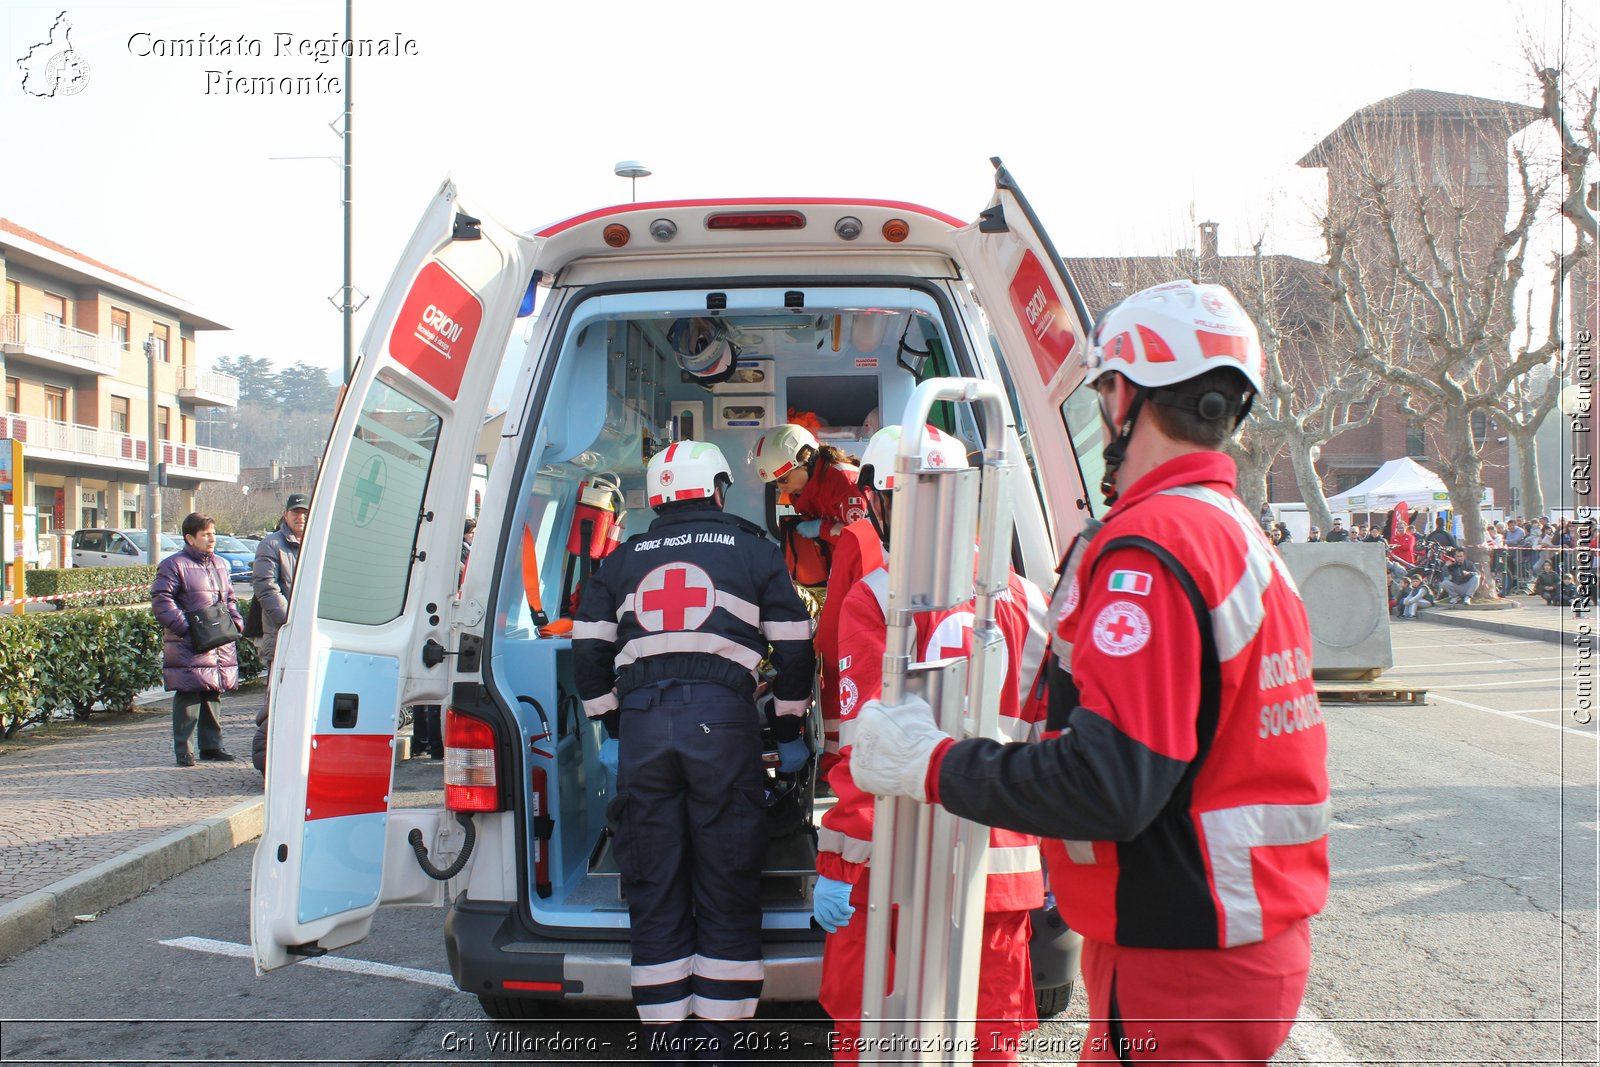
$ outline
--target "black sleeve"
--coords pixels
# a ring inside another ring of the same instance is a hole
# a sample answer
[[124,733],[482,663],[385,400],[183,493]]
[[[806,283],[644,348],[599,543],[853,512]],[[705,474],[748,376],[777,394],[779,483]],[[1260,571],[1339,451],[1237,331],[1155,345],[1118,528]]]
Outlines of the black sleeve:
[[1158,816],[1183,777],[1190,763],[1160,755],[1121,732],[1100,715],[1081,707],[1074,709],[1068,728],[1056,737],[1039,742],[1003,744],[983,737],[961,741],[950,749],[941,763],[938,783],[940,804],[956,815],[988,825],[1060,839],[1130,841]]
[[766,580],[762,584],[760,614],[762,632],[771,649],[770,659],[777,672],[772,684],[773,696],[782,701],[810,700],[813,692],[816,663],[811,618],[797,592],[778,548],[763,539],[754,550],[758,559],[765,557]]
[[572,647],[575,684],[586,716],[602,720],[610,736],[615,737],[619,715],[612,695],[616,682],[614,662],[616,653],[616,593],[610,582],[620,570],[607,559],[590,577],[583,589],[574,619]]

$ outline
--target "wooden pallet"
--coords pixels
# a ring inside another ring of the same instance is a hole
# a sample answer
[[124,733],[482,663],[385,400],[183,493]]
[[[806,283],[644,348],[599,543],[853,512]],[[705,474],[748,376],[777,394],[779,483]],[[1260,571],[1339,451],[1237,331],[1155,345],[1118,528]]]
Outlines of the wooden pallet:
[[1324,704],[1384,704],[1427,705],[1427,689],[1420,687],[1398,686],[1359,682],[1329,682],[1316,685],[1318,700]]

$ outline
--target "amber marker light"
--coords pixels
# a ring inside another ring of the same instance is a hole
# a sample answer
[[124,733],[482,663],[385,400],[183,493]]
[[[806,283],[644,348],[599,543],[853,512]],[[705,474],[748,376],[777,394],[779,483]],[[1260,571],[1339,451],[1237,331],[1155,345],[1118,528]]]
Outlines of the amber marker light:
[[904,219],[895,218],[886,221],[882,227],[882,236],[891,243],[901,243],[909,236],[909,225]]
[[612,223],[603,229],[603,239],[608,246],[615,248],[623,247],[629,242],[631,235],[629,230],[625,225],[618,223]]

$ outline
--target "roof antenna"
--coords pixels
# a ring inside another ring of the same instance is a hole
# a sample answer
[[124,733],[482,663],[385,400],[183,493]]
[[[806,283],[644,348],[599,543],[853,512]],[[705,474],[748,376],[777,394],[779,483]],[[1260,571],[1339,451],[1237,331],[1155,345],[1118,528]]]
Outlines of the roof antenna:
[[636,183],[638,178],[651,176],[652,172],[643,162],[635,160],[626,160],[614,164],[614,174],[619,177],[625,177],[630,179],[630,191],[633,201],[637,202]]

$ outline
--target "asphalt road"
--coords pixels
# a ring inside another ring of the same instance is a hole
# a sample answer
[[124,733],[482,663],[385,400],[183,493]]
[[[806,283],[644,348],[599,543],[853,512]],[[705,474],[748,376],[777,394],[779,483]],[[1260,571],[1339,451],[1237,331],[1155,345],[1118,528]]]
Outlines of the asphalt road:
[[[1314,923],[1314,966],[1301,1019],[1277,1063],[1595,1063],[1597,804],[1595,727],[1580,723],[1574,650],[1420,622],[1396,631],[1396,682],[1430,687],[1430,706],[1329,706],[1334,790],[1333,891],[1329,908]],[[509,1028],[484,1019],[474,998],[453,990],[441,940],[442,910],[384,908],[367,943],[257,979],[246,955],[249,846],[177,878],[0,966],[0,1063],[370,1063],[557,1062],[627,1058],[628,1011]],[[773,1011],[769,1063],[822,1058],[826,1032],[813,1005]],[[1072,1062],[1084,1015],[1081,993],[1066,1014],[1034,1035],[1032,1062]]]

